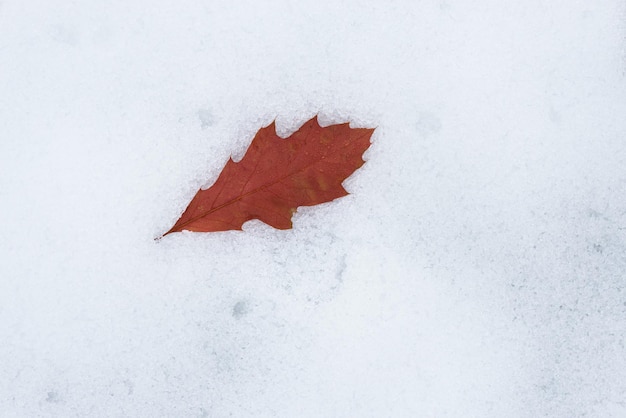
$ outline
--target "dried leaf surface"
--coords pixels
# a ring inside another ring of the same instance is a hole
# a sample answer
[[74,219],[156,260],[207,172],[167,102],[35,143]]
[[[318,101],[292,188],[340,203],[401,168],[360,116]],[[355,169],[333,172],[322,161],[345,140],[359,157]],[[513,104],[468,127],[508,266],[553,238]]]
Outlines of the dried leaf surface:
[[374,129],[351,129],[348,123],[321,127],[315,116],[287,139],[280,138],[276,133],[274,123],[259,130],[241,161],[236,163],[230,158],[215,183],[208,190],[199,190],[179,220],[166,234],[184,230],[203,232],[241,230],[244,223],[252,219],[258,219],[278,229],[288,229],[292,227],[291,217],[299,206],[310,206],[330,201],[348,194],[342,185],[343,181],[365,163],[361,157],[370,144],[370,138]]

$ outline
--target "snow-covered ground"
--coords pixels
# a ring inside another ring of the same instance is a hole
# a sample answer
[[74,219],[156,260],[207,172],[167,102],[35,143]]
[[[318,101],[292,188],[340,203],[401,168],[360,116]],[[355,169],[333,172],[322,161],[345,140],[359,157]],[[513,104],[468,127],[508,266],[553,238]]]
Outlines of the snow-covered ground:
[[[142,1],[2,0],[0,4],[0,416],[215,417],[626,417],[626,4],[618,0],[231,1],[201,0]],[[212,183],[229,156],[241,157],[255,132],[276,118],[279,134],[287,136],[317,112],[322,125],[349,121],[356,127],[377,127],[365,166],[344,183],[352,195],[327,204],[298,210],[292,231],[278,231],[254,220],[242,232],[175,234],[153,241],[176,221],[198,188]]]

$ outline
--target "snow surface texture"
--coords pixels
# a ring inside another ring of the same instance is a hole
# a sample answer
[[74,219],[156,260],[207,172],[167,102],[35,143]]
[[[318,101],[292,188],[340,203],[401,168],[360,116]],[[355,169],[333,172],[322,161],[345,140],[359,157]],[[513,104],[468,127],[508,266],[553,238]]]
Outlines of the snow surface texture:
[[[622,1],[299,1],[0,1],[0,411],[2,416],[415,417],[626,417],[626,7]],[[199,187],[210,185],[230,155],[240,159],[255,132],[276,118],[279,134],[287,136],[317,112],[322,125],[350,121],[356,127],[377,127],[365,166],[344,183],[352,195],[327,204],[298,210],[292,231],[276,231],[255,220],[245,225],[245,232],[173,234],[156,243],[153,239],[171,227]]]

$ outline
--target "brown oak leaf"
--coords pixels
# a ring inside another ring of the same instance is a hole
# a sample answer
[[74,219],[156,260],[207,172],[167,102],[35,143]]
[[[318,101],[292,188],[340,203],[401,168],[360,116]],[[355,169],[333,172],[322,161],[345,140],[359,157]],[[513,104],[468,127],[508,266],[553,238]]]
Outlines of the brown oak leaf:
[[241,230],[244,223],[252,219],[258,219],[277,229],[288,229],[292,227],[292,216],[298,206],[310,206],[330,201],[348,194],[342,185],[343,181],[365,163],[361,156],[370,145],[370,138],[374,129],[350,128],[348,123],[321,127],[315,116],[288,138],[282,139],[275,132],[275,122],[258,131],[241,161],[235,162],[230,158],[215,183],[207,190],[199,190],[175,225],[164,235],[184,230],[203,232]]

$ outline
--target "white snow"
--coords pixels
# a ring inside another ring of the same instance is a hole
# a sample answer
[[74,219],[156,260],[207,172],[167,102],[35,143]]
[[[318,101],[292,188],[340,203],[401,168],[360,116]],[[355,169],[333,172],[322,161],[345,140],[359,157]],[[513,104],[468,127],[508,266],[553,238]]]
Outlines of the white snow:
[[[1,416],[354,417],[625,417],[626,405],[626,6],[618,0],[495,1],[491,0],[357,1],[112,0],[107,2],[58,0],[1,0],[0,5],[0,409]],[[172,226],[198,188],[212,183],[230,155],[240,159],[255,132],[276,118],[278,132],[285,137],[318,112],[322,125],[350,121],[356,127],[377,127],[365,166],[344,183],[352,195],[321,206],[299,209],[290,231],[277,231],[255,220],[245,225],[244,232],[172,234],[157,242],[153,240]]]

